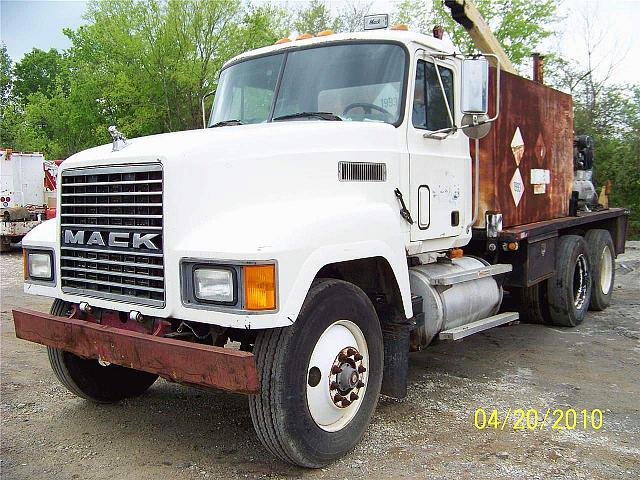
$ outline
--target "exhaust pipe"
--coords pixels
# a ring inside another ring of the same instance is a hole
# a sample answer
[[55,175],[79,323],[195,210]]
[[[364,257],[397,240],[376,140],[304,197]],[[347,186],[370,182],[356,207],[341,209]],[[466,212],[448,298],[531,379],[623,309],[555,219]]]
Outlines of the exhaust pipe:
[[544,85],[544,56],[538,53],[534,53],[532,56],[533,60],[533,81]]

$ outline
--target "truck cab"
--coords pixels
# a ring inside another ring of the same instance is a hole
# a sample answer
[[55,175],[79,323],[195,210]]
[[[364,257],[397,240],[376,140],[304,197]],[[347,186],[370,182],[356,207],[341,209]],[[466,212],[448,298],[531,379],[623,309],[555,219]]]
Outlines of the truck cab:
[[[88,299],[97,307],[126,309],[129,302],[143,315],[170,316],[227,327],[254,329],[286,326],[295,321],[311,283],[320,270],[338,262],[369,258],[383,264],[404,317],[413,317],[405,256],[463,246],[471,239],[472,201],[471,162],[467,137],[459,130],[442,139],[425,138],[425,133],[451,126],[431,55],[453,51],[443,40],[405,31],[382,31],[326,36],[280,44],[239,55],[223,67],[207,129],[132,139],[119,151],[106,144],[71,156],[61,168],[60,216],[35,233],[31,240],[55,252],[59,278],[49,285],[39,281],[27,283],[27,290],[78,303]],[[223,302],[197,300],[193,292],[186,292],[194,262],[226,265],[260,263],[272,264],[277,281],[273,302],[255,310],[247,308],[238,291]],[[459,125],[460,59],[450,58],[438,61],[444,87]],[[125,257],[132,259],[119,276],[113,268],[104,277],[100,269],[84,267],[103,248],[104,265],[120,265]],[[410,223],[399,214],[401,207],[412,214]],[[135,238],[150,239],[136,245]]]

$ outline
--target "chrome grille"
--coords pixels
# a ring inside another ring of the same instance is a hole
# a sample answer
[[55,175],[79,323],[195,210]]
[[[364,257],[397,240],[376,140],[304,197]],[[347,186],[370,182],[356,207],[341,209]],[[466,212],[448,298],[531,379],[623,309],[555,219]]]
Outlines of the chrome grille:
[[158,164],[111,167],[95,167],[65,170],[61,177],[60,230],[61,248],[60,275],[63,292],[155,306],[163,306],[165,302],[163,239],[163,182],[162,167]]

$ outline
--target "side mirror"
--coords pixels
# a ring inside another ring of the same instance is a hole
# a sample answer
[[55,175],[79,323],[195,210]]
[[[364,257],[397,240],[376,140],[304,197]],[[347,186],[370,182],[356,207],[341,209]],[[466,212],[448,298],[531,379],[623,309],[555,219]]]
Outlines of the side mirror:
[[461,109],[464,114],[483,115],[488,114],[489,75],[489,64],[486,58],[482,57],[464,59],[462,65],[462,92]]
[[207,128],[206,114],[205,107],[205,99],[209,97],[210,96],[215,94],[215,90],[207,93],[202,97],[201,102],[202,118],[203,124],[203,128]]

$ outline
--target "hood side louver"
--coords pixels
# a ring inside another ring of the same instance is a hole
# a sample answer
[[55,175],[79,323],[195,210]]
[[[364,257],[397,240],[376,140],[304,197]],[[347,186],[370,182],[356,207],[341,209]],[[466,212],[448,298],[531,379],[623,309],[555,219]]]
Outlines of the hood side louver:
[[368,182],[385,182],[387,178],[386,164],[382,163],[356,162],[339,162],[338,166],[339,172],[339,181]]

